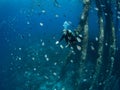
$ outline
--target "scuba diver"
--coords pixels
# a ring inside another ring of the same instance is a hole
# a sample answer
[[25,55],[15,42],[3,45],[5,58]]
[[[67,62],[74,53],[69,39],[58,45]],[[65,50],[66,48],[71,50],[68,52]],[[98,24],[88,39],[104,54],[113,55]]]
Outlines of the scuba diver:
[[64,29],[63,32],[63,34],[59,41],[56,42],[56,44],[59,44],[64,38],[66,42],[67,43],[66,47],[71,46],[77,42],[76,36],[74,34],[71,30],[68,30]]
[[[71,50],[70,51],[68,55],[67,54],[67,58],[65,58],[64,64],[60,72],[60,78],[56,81],[59,82],[60,80],[64,80],[68,67],[68,64],[72,69],[73,70],[75,71],[75,75],[78,71],[76,70],[78,70],[77,67],[79,67],[79,62],[78,58],[80,58],[81,44],[83,38],[82,35],[77,32],[77,30],[75,30],[72,32],[69,28],[68,30],[68,26],[71,24],[69,22],[65,21],[63,25],[64,29],[63,28],[63,33],[59,41],[56,41],[56,44],[59,44],[62,40],[66,40],[64,41],[68,44],[64,47],[70,47]],[[72,62],[72,66],[71,64]],[[75,61],[72,61],[73,60]]]
[[63,34],[59,41],[56,41],[56,44],[58,44],[64,39],[65,40],[67,44],[66,47],[76,45],[79,41],[80,43],[82,38],[77,35],[76,35],[75,31],[74,34],[70,29],[69,31],[68,26],[70,25],[66,20],[63,25],[64,29],[63,30]]

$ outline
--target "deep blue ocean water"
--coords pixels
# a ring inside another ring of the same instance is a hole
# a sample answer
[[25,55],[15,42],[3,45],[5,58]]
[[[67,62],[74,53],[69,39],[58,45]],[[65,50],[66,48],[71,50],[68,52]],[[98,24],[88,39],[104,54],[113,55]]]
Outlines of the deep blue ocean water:
[[[63,65],[64,61],[66,57],[69,52],[69,48],[66,48],[62,49],[57,45],[54,43],[58,40],[59,40],[62,34],[62,30],[64,29],[63,25],[64,21],[67,21],[71,23],[69,28],[73,31],[76,29],[80,21],[80,17],[82,13],[83,9],[83,5],[82,0],[1,0],[0,3],[0,90],[77,90],[75,89],[71,89],[72,86],[68,85],[67,85],[67,81],[62,83],[65,84],[69,87],[65,89],[64,89],[61,83],[62,82],[55,83],[59,77],[59,74]],[[90,9],[89,14],[88,23],[89,21],[89,41],[94,41],[96,37],[97,37],[99,33],[97,16],[97,12],[95,8],[95,3],[93,2]],[[120,86],[120,78],[118,78],[120,73],[120,59],[119,61],[120,56],[119,55],[120,41],[119,36],[120,38],[120,30],[118,30],[117,32],[116,30],[117,45],[117,49],[118,51],[116,55],[115,67],[115,71],[113,71],[115,74],[114,79],[112,79],[115,84],[114,85],[114,89],[110,89],[113,90],[118,90],[120,89],[119,84]],[[69,64],[67,68],[68,71],[67,76],[72,76],[68,75],[70,71],[70,70],[74,68],[71,64],[69,69]],[[63,41],[60,43],[64,46],[65,46],[65,42]],[[89,54],[91,55],[89,59],[91,59],[95,55]],[[57,89],[54,89],[53,85],[56,85]],[[93,63],[89,62],[88,67]],[[120,28],[119,24],[118,23],[118,28]],[[87,80],[83,78],[84,82],[85,81]],[[95,89],[98,90],[103,90],[101,89]],[[87,89],[82,89],[85,90],[89,90]],[[107,90],[111,90],[109,89],[104,89]]]

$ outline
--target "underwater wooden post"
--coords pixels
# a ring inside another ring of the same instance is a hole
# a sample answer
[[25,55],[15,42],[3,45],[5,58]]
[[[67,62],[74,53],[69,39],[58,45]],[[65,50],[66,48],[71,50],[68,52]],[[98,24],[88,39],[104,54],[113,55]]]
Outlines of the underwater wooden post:
[[96,5],[98,9],[98,13],[99,25],[99,39],[98,46],[99,44],[98,49],[98,57],[96,61],[96,63],[95,72],[93,76],[93,80],[91,85],[89,89],[90,90],[95,90],[93,89],[97,81],[98,76],[100,72],[101,67],[103,58],[103,54],[102,56],[103,52],[104,42],[104,23],[102,15],[102,11],[100,5],[100,1],[98,0],[96,0]]
[[83,30],[85,25],[88,18],[88,14],[90,2],[90,0],[83,0],[83,10],[80,20],[79,24],[76,30],[75,31],[76,34],[79,35],[80,35]]
[[88,15],[89,11],[90,1],[88,0],[83,0],[84,5],[83,10],[80,21],[80,23],[76,31],[76,32],[79,36],[80,35],[82,31],[83,33],[83,39],[81,49],[81,58],[80,59],[81,63],[79,64],[83,64],[84,60],[85,62],[87,52],[88,38]]
[[116,28],[117,32],[119,30],[120,18],[119,20],[120,16],[118,12],[120,12],[120,0],[116,0],[115,4],[116,2]]
[[80,59],[81,63],[81,64],[85,61],[87,52],[88,38],[88,17],[89,9],[90,1],[88,0],[86,0],[86,3],[85,0],[83,0],[85,5],[84,6],[83,12],[81,16],[81,20],[79,21],[81,21],[80,25],[83,29],[83,39],[82,43],[83,41],[81,48],[82,46],[81,53],[81,59],[80,57],[81,61]]
[[90,5],[90,0],[83,0],[83,5],[84,3],[83,10],[80,20],[80,23],[76,31],[75,31],[77,35],[80,35],[82,31],[83,35],[83,38],[81,48],[81,52],[76,53],[80,55],[80,58],[78,58],[79,62],[79,67],[78,74],[79,76],[77,80],[77,84],[79,85],[80,83],[79,78],[80,80],[80,75],[82,74],[84,67],[85,61],[87,56],[87,52],[88,40],[88,17]]
[[[110,14],[109,11],[111,11],[112,12],[111,7],[107,7],[108,9],[106,10],[110,10],[108,11],[107,11],[109,15],[109,16],[105,18],[109,18],[109,22],[106,22],[110,24],[109,27],[111,28],[110,31],[111,32],[109,36],[108,34],[108,38],[110,38],[109,42],[110,41],[109,43],[110,45],[109,46],[109,50],[108,63],[108,74],[107,78],[104,82],[104,84],[108,83],[110,78],[113,71],[113,67],[115,58],[116,48],[116,40],[115,29],[113,20],[113,16],[111,12]],[[105,90],[105,89],[107,86],[107,84],[104,89]],[[110,3],[105,3],[108,4],[112,4]]]

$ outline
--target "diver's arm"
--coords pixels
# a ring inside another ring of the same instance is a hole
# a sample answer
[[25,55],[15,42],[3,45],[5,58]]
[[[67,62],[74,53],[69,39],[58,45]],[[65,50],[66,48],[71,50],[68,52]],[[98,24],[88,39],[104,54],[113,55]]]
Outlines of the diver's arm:
[[65,38],[65,34],[64,36],[63,34],[59,41],[56,41],[56,44],[58,44]]
[[65,38],[65,34],[64,36],[63,34],[59,41],[60,42]]

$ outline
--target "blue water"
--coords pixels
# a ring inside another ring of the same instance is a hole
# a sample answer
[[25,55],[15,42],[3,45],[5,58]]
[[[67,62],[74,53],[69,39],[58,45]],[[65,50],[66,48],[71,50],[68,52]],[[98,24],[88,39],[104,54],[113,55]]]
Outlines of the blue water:
[[[82,0],[58,0],[60,6],[56,6],[54,0],[1,0],[0,3],[0,90],[54,90],[52,89],[51,88],[51,83],[55,83],[53,82],[58,79],[58,75],[62,66],[62,60],[64,63],[64,60],[69,51],[69,48],[62,49],[56,45],[55,44],[56,41],[60,39],[62,33],[64,21],[68,21],[72,23],[71,24],[69,28],[73,31],[78,25],[79,24],[80,16],[83,8]],[[90,18],[88,19],[90,23],[89,24],[89,40],[95,40],[95,39],[98,35],[97,14],[94,8],[95,6],[93,2],[92,5],[90,13],[89,11]],[[120,33],[118,30],[117,32],[117,43],[118,49],[120,46],[120,38],[119,40]],[[61,84],[57,83],[58,87],[62,87]],[[65,45],[65,42],[60,43],[64,45]],[[120,87],[116,83],[116,87]],[[64,90],[64,89],[56,89],[57,90]],[[65,89],[65,90],[72,90],[68,88],[69,89]],[[117,64],[118,70],[120,64],[118,66]],[[46,59],[46,54],[47,56],[48,59]],[[44,25],[40,25],[40,24],[40,23]],[[119,69],[118,72],[116,73],[119,73]]]

